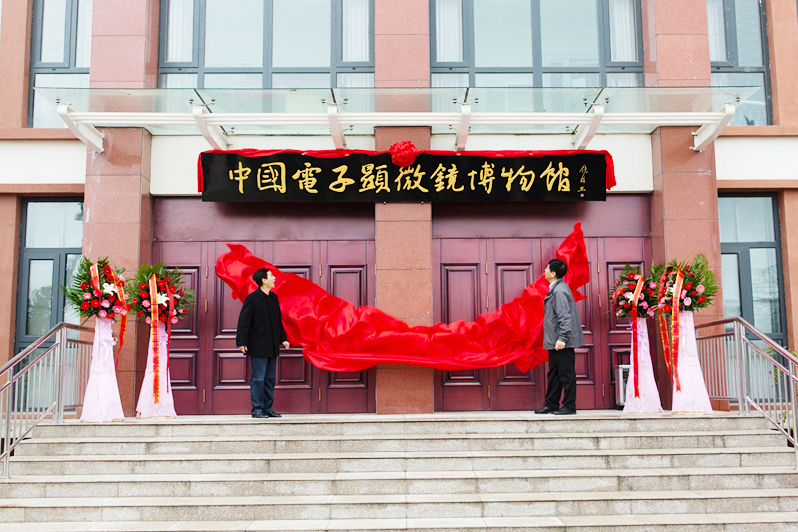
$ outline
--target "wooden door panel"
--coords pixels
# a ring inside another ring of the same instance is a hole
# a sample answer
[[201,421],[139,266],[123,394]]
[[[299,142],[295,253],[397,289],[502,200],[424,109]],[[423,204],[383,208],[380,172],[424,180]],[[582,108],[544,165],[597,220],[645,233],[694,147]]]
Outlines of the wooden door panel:
[[[196,302],[192,309],[177,323],[172,325],[169,358],[169,377],[177,414],[182,415],[195,415],[203,412],[202,397],[202,381],[199,372],[201,347],[204,343],[200,336],[201,322],[204,318],[202,311]],[[204,297],[205,291],[204,277],[200,275],[203,254],[202,243],[196,242],[161,242],[154,246],[154,259],[162,262],[169,268],[179,267],[183,272],[183,285],[194,292],[198,302]]]
[[[373,243],[365,241],[330,241],[320,243],[322,262],[327,265],[322,277],[330,293],[354,304],[356,308],[369,303],[369,267],[373,262]],[[376,392],[375,388],[376,372],[374,368],[357,372],[332,372],[320,371],[318,377],[321,387],[320,400],[320,409],[327,413],[372,412],[376,411]]]

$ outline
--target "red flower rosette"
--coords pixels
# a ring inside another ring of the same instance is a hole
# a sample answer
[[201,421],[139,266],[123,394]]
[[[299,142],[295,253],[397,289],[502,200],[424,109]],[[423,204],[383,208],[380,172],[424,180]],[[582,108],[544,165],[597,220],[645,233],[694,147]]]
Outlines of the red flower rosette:
[[391,155],[391,159],[394,164],[400,167],[406,167],[412,165],[420,152],[410,141],[403,141],[394,144],[390,147],[389,152]]

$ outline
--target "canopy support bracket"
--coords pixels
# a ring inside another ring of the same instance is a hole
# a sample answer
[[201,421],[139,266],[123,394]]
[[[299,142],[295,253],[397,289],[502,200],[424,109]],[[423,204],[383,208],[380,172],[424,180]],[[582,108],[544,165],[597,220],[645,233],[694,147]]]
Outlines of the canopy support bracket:
[[465,149],[469,133],[471,117],[471,108],[470,104],[463,104],[461,107],[460,123],[456,135],[456,151],[464,151]]
[[193,116],[203,136],[213,149],[220,150],[225,150],[229,148],[231,143],[218,125],[211,125],[206,122],[205,115],[205,106],[201,105],[194,105],[192,111]]
[[571,141],[572,148],[573,147],[580,150],[586,149],[588,145],[595,135],[597,130],[604,115],[604,107],[601,105],[594,105],[591,110],[592,120],[589,124],[580,125],[574,133],[574,137]]
[[345,149],[347,144],[343,129],[339,120],[339,114],[337,109],[337,105],[328,105],[327,111],[331,133],[335,148],[337,150]]
[[721,111],[725,115],[716,123],[706,124],[693,133],[694,139],[694,146],[690,148],[695,151],[700,152],[716,139],[733,117],[736,109],[734,105],[726,104]]
[[73,134],[80,140],[95,152],[100,153],[104,152],[103,142],[104,134],[100,132],[91,124],[79,124],[75,122],[71,116],[74,112],[69,104],[58,104],[57,111],[59,115]]

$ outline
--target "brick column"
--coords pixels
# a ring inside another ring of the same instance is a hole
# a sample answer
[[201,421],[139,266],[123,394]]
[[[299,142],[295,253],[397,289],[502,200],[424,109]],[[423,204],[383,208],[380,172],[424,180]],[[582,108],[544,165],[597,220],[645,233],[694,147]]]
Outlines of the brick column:
[[3,100],[0,110],[0,128],[22,128],[27,127],[28,117],[28,87],[30,68],[30,57],[32,22],[32,0],[2,1],[2,15],[0,33],[0,73],[0,94]]
[[[683,260],[691,259],[698,253],[705,253],[720,285],[720,246],[717,201],[717,188],[714,160],[714,144],[699,153],[692,151],[694,128],[676,127],[662,127],[652,135],[654,186],[651,203],[652,248],[654,263],[662,263],[672,259]],[[647,86],[711,86],[706,0],[688,0],[676,3],[665,0],[643,0],[644,53]],[[672,386],[658,339],[652,339],[656,354],[655,367],[663,408],[669,409],[672,401]],[[696,323],[720,319],[723,314],[722,292],[718,292],[715,306],[707,308],[696,315]]]
[[[83,254],[94,260],[100,256],[108,256],[113,264],[125,268],[127,279],[144,263],[152,263],[152,200],[150,192],[151,134],[140,128],[124,129],[104,129],[104,153],[98,154],[89,151],[84,201],[85,209]],[[92,56],[90,72],[90,87],[95,88],[153,88],[157,86],[157,53],[159,13],[158,0],[105,0],[94,5],[92,27]],[[133,414],[145,366],[149,334],[146,325],[130,321],[125,346],[120,355],[117,374],[125,415]]]
[[0,263],[0,293],[5,303],[0,304],[0,367],[14,356],[15,329],[17,304],[17,286],[20,240],[20,226],[21,202],[17,194],[1,194],[0,199],[0,251],[6,259]]
[[798,48],[798,12],[796,8],[796,3],[791,0],[770,0],[765,3],[767,20],[769,62],[771,83],[773,125],[793,125],[798,124],[798,85],[795,81],[796,72],[798,72],[798,54],[795,53]]
[[[379,308],[413,325],[432,325],[431,204],[380,204],[375,206],[376,303]],[[428,87],[430,76],[429,41],[429,2],[425,0],[382,0],[375,3],[375,83],[377,87]],[[377,413],[384,414],[432,412],[434,395],[433,369],[397,364],[382,364],[377,367]],[[376,127],[376,150],[385,150],[398,141],[411,141],[419,149],[429,149],[430,131],[428,127]],[[377,101],[379,111],[428,111],[428,99],[394,101],[390,97]]]

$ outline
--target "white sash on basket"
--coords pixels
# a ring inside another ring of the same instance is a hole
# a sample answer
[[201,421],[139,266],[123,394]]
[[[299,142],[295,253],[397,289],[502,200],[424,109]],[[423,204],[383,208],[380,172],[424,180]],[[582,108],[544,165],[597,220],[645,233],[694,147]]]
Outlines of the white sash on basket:
[[[630,356],[631,362],[626,388],[626,394],[623,413],[641,413],[645,412],[652,413],[662,412],[661,404],[658,390],[654,376],[649,344],[647,324],[645,318],[637,318],[637,336],[631,340],[637,342],[638,350],[637,364],[635,364],[634,355]],[[635,396],[635,388],[634,384],[635,374],[638,379],[638,396]]]
[[97,317],[95,324],[95,330],[89,376],[83,401],[83,407],[80,421],[90,422],[123,421],[125,417],[119,392],[113,355],[113,347],[117,343],[112,334],[111,319]]

